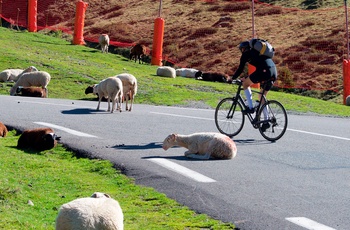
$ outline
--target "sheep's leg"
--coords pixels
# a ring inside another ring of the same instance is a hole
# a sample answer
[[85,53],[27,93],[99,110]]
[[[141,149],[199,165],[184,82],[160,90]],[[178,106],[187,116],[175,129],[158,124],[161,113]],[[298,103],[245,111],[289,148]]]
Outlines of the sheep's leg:
[[96,110],[98,111],[100,109],[100,105],[101,99],[103,97],[99,96],[99,98],[98,105]]
[[110,105],[111,97],[109,95],[107,100],[108,104],[108,108],[107,111],[110,111]]
[[115,111],[116,103],[116,98],[113,98],[112,101],[112,108],[111,113],[113,113],[114,109]]
[[206,155],[193,154],[189,154],[185,155],[186,157],[195,159],[199,159],[206,160],[210,159],[210,154],[208,153],[204,154]]

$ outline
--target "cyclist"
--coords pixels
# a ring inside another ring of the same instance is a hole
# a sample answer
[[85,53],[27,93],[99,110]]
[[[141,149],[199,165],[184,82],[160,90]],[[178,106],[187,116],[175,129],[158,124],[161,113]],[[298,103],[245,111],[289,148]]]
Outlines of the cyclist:
[[[260,83],[264,82],[263,87],[265,87],[265,91],[264,95],[266,96],[268,92],[271,88],[274,82],[277,78],[277,70],[275,64],[272,59],[264,55],[260,55],[259,51],[255,50],[250,47],[249,41],[242,41],[238,47],[242,54],[240,59],[240,63],[238,68],[233,75],[232,79],[238,78],[242,73],[247,62],[257,68],[253,73],[246,77],[242,79],[244,92],[247,100],[248,108],[242,112],[247,113],[254,113],[252,97],[250,86],[255,83]],[[264,131],[270,127],[270,123],[265,123],[261,126]],[[263,111],[265,119],[268,119],[268,112],[266,106],[264,111]],[[261,96],[259,95],[259,101]]]

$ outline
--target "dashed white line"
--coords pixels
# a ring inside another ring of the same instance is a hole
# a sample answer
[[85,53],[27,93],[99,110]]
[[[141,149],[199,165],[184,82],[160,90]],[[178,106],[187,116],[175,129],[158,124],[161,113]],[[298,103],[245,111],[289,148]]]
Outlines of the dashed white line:
[[97,138],[97,136],[92,135],[85,133],[74,130],[60,126],[54,124],[43,122],[33,122],[40,125],[47,126],[64,131],[71,134],[78,136],[85,137],[90,137]]
[[319,223],[310,219],[303,217],[290,217],[285,219],[295,224],[310,230],[336,230],[336,229],[329,227],[325,225]]
[[150,158],[152,159],[147,159],[163,167],[187,177],[199,182],[209,183],[216,182],[215,180],[205,176],[199,173],[187,168],[180,165],[172,162],[166,159],[160,158]]

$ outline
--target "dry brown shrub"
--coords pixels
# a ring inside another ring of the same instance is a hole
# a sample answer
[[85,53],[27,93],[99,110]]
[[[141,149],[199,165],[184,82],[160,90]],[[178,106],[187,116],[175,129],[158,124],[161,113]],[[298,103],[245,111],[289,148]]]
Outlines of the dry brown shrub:
[[111,12],[108,14],[106,14],[105,18],[108,19],[116,17],[118,17],[124,14],[124,11],[122,10],[118,10],[116,11]]
[[200,28],[195,30],[189,37],[189,39],[193,39],[201,37],[208,35],[211,35],[216,33],[218,29],[216,28],[210,27],[206,27],[204,28]]
[[271,15],[276,14],[280,14],[282,13],[282,9],[279,7],[265,7],[267,8],[263,7],[265,8],[260,8],[256,11],[255,15],[258,16]]
[[223,7],[222,6],[222,11],[227,12],[235,12],[245,10],[247,10],[251,8],[251,3],[249,2],[236,2],[227,4]]

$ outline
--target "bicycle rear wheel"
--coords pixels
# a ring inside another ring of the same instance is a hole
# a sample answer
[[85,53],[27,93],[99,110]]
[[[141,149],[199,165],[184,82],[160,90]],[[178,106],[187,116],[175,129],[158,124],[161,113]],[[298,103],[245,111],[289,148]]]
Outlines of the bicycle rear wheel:
[[244,114],[242,113],[243,109],[243,106],[238,101],[235,105],[234,103],[234,98],[225,98],[219,102],[216,108],[215,113],[215,122],[216,126],[220,133],[224,134],[230,137],[237,135],[242,129],[244,124],[245,118]]
[[270,100],[262,106],[258,114],[259,122],[260,120],[259,130],[262,136],[266,139],[270,141],[275,141],[281,138],[284,134],[287,128],[288,122],[287,114],[285,109],[282,104],[277,101],[273,100]]

